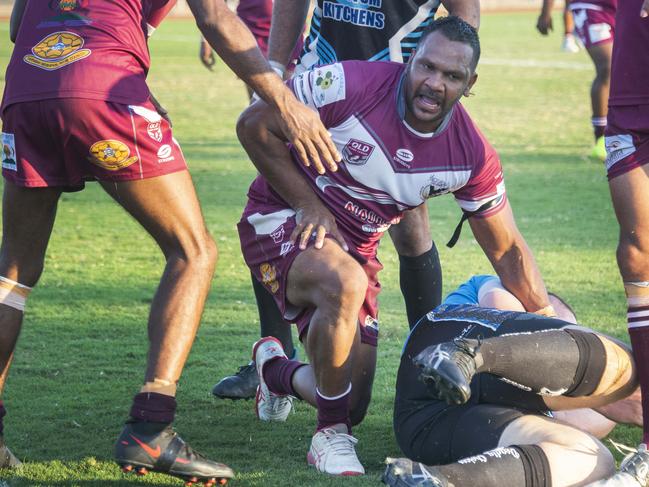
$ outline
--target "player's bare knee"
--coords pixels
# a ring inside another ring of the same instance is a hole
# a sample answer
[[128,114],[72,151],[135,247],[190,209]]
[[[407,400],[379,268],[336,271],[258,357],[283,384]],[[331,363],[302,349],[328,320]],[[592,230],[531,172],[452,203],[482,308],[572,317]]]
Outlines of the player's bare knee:
[[168,257],[174,257],[183,261],[196,272],[213,273],[217,261],[218,255],[217,247],[213,238],[207,232],[203,232],[184,239],[171,253]]
[[357,313],[362,303],[366,293],[368,285],[368,280],[366,275],[362,268],[358,265],[349,265],[351,266],[336,269],[332,272],[322,281],[320,294],[322,303],[321,308],[331,309],[336,314],[343,312]]
[[629,395],[636,389],[638,385],[635,364],[633,359],[631,350],[604,337],[597,335],[604,346],[606,357],[606,366],[601,378],[600,382],[593,393],[594,396],[611,396],[611,401],[621,399]]
[[649,236],[639,235],[645,232],[625,231],[621,231],[619,243],[617,249],[617,258],[621,273],[625,280],[634,280],[637,274],[645,274],[649,273]]

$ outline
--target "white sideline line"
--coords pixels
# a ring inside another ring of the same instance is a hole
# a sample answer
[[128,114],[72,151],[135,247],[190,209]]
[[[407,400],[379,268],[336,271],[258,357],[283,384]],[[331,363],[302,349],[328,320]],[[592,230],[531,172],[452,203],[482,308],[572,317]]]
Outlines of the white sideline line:
[[478,65],[505,66],[512,67],[535,68],[545,68],[571,70],[594,70],[594,66],[592,64],[560,61],[543,61],[519,59],[508,59],[486,58],[481,58]]

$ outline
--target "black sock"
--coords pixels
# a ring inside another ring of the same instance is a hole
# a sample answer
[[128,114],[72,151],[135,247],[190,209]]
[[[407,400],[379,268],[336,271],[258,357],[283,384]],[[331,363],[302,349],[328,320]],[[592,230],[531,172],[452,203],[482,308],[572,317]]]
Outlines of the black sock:
[[163,394],[148,392],[135,394],[130,412],[131,418],[133,422],[163,423],[166,424],[173,422],[175,415],[177,405],[174,397]]
[[[574,330],[554,330],[514,334],[491,338],[484,340],[476,357],[479,372],[487,372],[503,378],[523,388],[530,389],[534,392],[550,395],[561,395],[580,389],[580,395],[588,395],[594,391],[605,367],[605,352],[602,344],[595,334]],[[582,384],[585,377],[588,377],[588,387]]]
[[271,336],[277,338],[281,343],[287,356],[291,357],[295,353],[290,324],[285,321],[272,295],[253,275],[252,280],[253,288],[257,304],[260,321],[260,333],[261,337]]
[[418,320],[441,303],[442,295],[442,271],[437,249],[434,242],[430,250],[419,256],[415,257],[399,256],[400,264],[400,286],[404,298],[409,325],[412,330]]
[[551,478],[549,464],[546,456],[540,447],[533,445],[525,445],[493,449],[482,454],[460,460],[456,463],[432,468],[440,472],[456,487],[551,487]]
[[0,401],[0,436],[4,435],[3,434],[3,419],[6,414],[6,410],[2,401]]

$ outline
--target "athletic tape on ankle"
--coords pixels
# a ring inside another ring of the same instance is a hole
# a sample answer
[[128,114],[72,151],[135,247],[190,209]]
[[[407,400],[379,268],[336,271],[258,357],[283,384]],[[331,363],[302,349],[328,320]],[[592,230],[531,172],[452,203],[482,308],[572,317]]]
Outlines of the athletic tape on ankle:
[[20,311],[24,311],[27,298],[32,288],[21,284],[17,282],[2,276],[0,276],[0,303],[18,310]]

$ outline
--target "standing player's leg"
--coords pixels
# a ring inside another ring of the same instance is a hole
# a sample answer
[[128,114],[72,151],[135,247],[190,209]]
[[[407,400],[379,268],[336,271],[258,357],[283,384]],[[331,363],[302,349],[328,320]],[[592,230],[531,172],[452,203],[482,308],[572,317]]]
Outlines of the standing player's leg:
[[361,344],[358,316],[368,290],[368,278],[362,267],[336,243],[327,239],[322,249],[309,248],[299,253],[289,268],[286,286],[286,299],[292,306],[314,310],[311,315],[307,330],[303,330],[302,336],[311,366],[287,359],[275,339],[262,339],[255,347],[254,354],[259,373],[263,378],[257,403],[260,419],[273,419],[266,409],[266,395],[291,395],[304,398],[318,409],[317,431],[312,440],[308,461],[320,471],[336,475],[358,475],[365,472],[354,451],[355,440],[351,435],[352,415],[355,421],[361,421],[369,402],[376,356],[375,351],[368,351],[369,345]]
[[562,51],[570,53],[574,53],[579,52],[580,48],[576,38],[574,34],[574,21],[572,13],[570,9],[569,2],[565,2],[563,14],[564,35],[561,47]]
[[171,428],[176,410],[176,386],[193,343],[210,286],[217,257],[216,246],[205,226],[199,205],[189,173],[184,170],[155,178],[116,183],[102,182],[104,189],[131,215],[135,218],[154,239],[165,256],[166,266],[151,306],[148,325],[149,348],[143,386],[134,398],[129,419],[115,447],[116,460],[125,470],[160,471],[191,481],[202,481],[210,484],[218,479],[232,477],[232,471],[226,466],[197,455]]
[[591,157],[604,161],[606,157],[606,150],[604,140],[604,131],[606,127],[606,119],[608,108],[608,102],[612,54],[612,42],[606,42],[593,45],[588,47],[587,51],[595,66],[596,74],[591,86],[592,123],[595,141],[595,145],[591,153]]
[[440,304],[442,297],[442,271],[437,248],[431,238],[427,205],[422,205],[405,213],[400,223],[391,227],[389,232],[399,256],[400,266],[400,284],[405,303],[409,325],[411,329],[422,316]]
[[[28,189],[17,186],[5,180],[3,200],[3,220],[2,245],[0,251],[0,398],[4,387],[21,327],[27,295],[42,273],[45,253],[54,223],[58,201],[61,191],[55,188]],[[0,399],[0,468],[16,466],[20,463],[5,446],[3,438],[3,416],[7,413]]]

